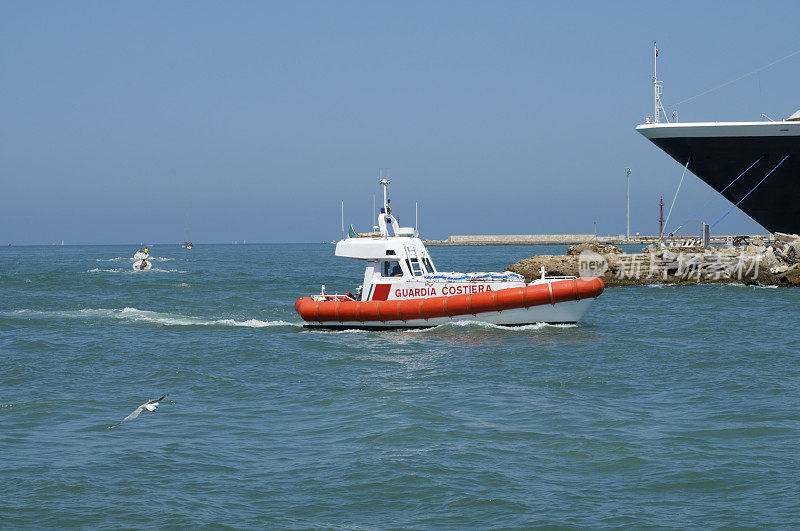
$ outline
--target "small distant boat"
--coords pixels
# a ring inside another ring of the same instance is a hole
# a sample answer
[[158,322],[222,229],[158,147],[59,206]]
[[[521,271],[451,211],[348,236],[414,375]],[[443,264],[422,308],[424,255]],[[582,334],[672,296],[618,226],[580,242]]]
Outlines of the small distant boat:
[[149,258],[150,258],[149,251],[147,248],[140,248],[133,256],[134,261],[135,260],[145,260]]
[[445,273],[437,271],[431,257],[414,228],[400,226],[392,213],[388,197],[389,179],[381,179],[384,190],[384,205],[380,212],[378,234],[357,235],[352,227],[347,237],[337,243],[335,255],[366,262],[364,282],[353,294],[333,295],[326,293],[324,284],[319,295],[302,297],[295,302],[295,310],[305,322],[304,327],[339,329],[370,329],[425,328],[456,321],[475,321],[510,326],[538,323],[577,323],[605,288],[601,278],[579,278],[572,276],[547,277],[543,269],[541,278],[527,284],[521,275],[512,272],[476,273]]
[[138,260],[134,262],[133,261],[132,268],[136,271],[147,270],[152,269],[152,263],[144,259],[140,260]]
[[193,243],[190,241],[186,241],[180,246],[185,249],[192,249],[193,247]]

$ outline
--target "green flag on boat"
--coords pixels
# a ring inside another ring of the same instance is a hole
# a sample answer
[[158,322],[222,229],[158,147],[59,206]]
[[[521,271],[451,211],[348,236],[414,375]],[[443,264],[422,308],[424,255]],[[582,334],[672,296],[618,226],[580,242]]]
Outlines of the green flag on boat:
[[351,223],[348,232],[348,238],[353,238],[357,237],[357,233],[356,233],[352,224]]

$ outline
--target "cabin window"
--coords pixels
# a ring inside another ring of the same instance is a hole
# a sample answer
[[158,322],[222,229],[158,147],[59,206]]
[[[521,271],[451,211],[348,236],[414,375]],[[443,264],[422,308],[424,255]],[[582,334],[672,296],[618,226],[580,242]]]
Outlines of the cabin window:
[[432,274],[436,272],[436,271],[431,261],[428,257],[424,257],[423,260],[424,265],[427,272]]
[[384,261],[382,267],[382,277],[399,277],[403,276],[402,269],[398,261]]

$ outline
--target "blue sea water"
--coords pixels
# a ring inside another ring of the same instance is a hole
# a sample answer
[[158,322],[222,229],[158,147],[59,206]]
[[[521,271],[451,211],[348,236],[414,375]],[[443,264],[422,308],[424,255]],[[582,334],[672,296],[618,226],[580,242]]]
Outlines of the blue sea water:
[[[0,527],[177,527],[204,526],[316,528],[508,528],[546,525],[570,527],[800,526],[800,290],[726,286],[609,288],[578,326],[533,326],[509,329],[478,324],[448,325],[422,331],[330,332],[303,330],[292,306],[297,297],[317,292],[323,282],[331,292],[353,290],[364,273],[358,263],[333,258],[333,245],[198,245],[191,251],[160,245],[152,247],[154,271],[133,272],[131,246],[0,248]],[[520,258],[564,250],[551,247],[431,248],[439,270],[499,270]],[[108,430],[142,402],[168,392],[159,410]]]

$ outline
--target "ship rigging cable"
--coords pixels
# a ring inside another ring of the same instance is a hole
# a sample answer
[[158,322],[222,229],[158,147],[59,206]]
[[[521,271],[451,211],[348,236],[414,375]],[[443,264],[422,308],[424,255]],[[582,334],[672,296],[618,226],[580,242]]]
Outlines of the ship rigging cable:
[[[696,218],[694,217],[704,210],[711,202],[718,198],[716,194],[711,197],[680,224],[672,233],[677,234],[680,229],[689,221]],[[765,157],[761,156],[755,161],[751,165],[719,192],[719,194],[722,194],[743,176],[759,162]]]
[[796,55],[800,53],[800,49],[793,52],[771,62],[761,67],[744,74],[711,88],[704,90],[697,94],[679,101],[676,103],[666,106],[666,108],[674,108],[680,105],[712,92],[764,70]]
[[767,175],[763,178],[741,199],[732,207],[726,212],[717,220],[712,224],[710,228],[712,228],[725,218],[730,212],[740,204],[779,167],[785,160],[789,158],[789,155],[786,155]]
[[[689,158],[686,163],[683,173],[674,197],[668,213],[665,225],[668,225],[670,217],[672,211],[680,189],[684,180],[686,172],[688,168],[689,163],[691,159]],[[663,237],[663,232],[660,237],[659,242]]]

